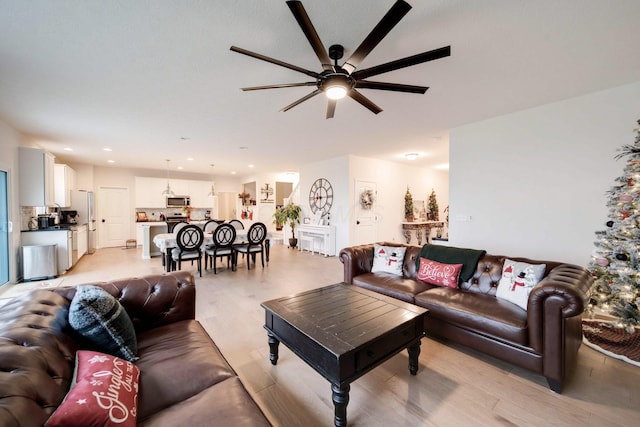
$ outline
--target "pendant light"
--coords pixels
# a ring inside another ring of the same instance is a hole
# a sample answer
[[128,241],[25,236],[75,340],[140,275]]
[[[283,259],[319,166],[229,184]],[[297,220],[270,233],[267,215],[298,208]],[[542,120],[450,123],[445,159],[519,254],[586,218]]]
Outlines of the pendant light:
[[162,193],[162,195],[169,196],[174,196],[174,192],[171,189],[169,181],[169,164],[170,160],[168,159],[166,160],[167,164],[167,185],[165,189]]
[[[212,181],[211,188],[208,194],[208,197],[214,197],[216,196],[216,192],[214,187],[213,176],[213,171],[212,173]],[[213,170],[214,164],[210,164],[210,166],[212,167],[212,171]]]

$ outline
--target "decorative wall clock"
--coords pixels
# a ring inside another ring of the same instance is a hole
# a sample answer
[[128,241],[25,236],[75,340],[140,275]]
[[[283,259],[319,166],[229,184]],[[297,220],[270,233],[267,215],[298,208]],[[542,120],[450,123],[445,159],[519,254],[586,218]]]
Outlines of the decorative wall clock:
[[309,203],[312,213],[316,214],[319,210],[324,215],[328,214],[331,208],[333,200],[333,190],[329,181],[324,178],[318,178],[312,185],[309,194]]

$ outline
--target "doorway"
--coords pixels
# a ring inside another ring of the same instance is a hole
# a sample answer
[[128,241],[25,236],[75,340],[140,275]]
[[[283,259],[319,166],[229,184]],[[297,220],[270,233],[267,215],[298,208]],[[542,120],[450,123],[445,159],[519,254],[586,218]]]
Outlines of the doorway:
[[130,227],[133,220],[131,217],[129,189],[118,187],[100,187],[97,199],[97,207],[96,218],[98,222],[99,248],[125,246],[126,241],[130,236]]

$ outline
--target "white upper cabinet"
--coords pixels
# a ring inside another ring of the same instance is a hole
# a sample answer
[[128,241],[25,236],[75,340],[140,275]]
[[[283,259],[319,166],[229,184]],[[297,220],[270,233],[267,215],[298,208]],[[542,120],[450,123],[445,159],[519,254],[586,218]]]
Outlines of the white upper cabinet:
[[55,164],[54,173],[55,203],[62,207],[71,207],[71,191],[75,189],[75,180],[76,174],[74,170],[67,165],[61,164]]
[[19,147],[19,182],[20,206],[54,206],[55,201],[54,172],[55,155],[40,149],[23,147]]
[[166,180],[157,178],[141,177],[135,177],[135,208],[166,208],[166,196],[162,194],[166,186]]
[[212,209],[213,205],[213,197],[209,197],[208,195],[211,189],[211,182],[203,181],[188,181],[189,189],[188,195],[191,197],[191,205],[196,208],[208,209]]

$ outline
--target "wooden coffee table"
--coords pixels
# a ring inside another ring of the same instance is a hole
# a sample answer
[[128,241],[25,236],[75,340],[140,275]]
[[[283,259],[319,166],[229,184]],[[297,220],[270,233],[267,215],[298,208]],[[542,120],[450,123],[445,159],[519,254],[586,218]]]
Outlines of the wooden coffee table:
[[262,303],[266,315],[265,328],[268,332],[271,364],[276,365],[278,358],[278,348],[280,341],[331,383],[335,415],[334,422],[336,426],[347,426],[346,410],[349,399],[350,383],[407,347],[409,356],[409,370],[412,375],[417,374],[421,339],[425,334],[425,316],[428,310],[355,286],[342,283],[272,300]]

